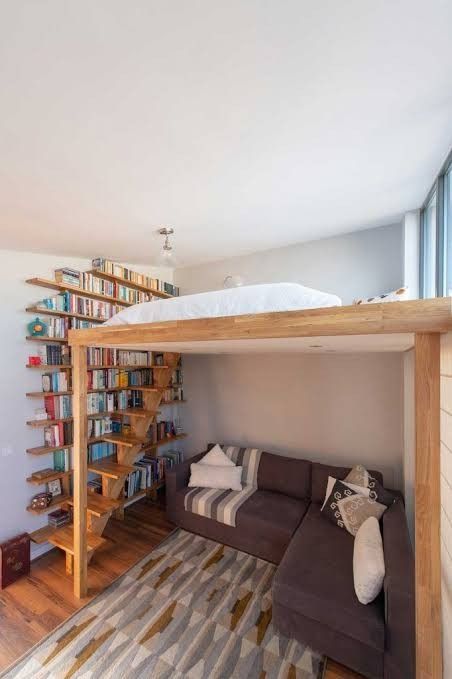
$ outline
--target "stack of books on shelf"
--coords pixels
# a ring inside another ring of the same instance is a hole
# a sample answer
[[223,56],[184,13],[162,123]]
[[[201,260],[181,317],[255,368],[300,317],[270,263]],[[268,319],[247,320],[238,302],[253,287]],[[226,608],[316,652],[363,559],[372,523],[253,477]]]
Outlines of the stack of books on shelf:
[[174,465],[178,464],[183,461],[183,455],[181,451],[171,449],[166,451],[158,456],[157,460],[163,464],[163,475],[166,469],[172,468]]
[[45,396],[44,401],[45,409],[47,413],[48,419],[52,420],[68,418],[72,416],[72,401],[71,397],[67,395],[61,396]]
[[105,417],[92,419],[88,419],[88,438],[96,438],[108,433],[112,433],[112,422],[111,417],[107,416]]
[[182,385],[183,380],[181,368],[176,368],[178,369],[173,370],[172,374],[171,385],[174,386],[178,386]]
[[70,471],[71,467],[70,451],[68,447],[58,451],[54,451],[53,456],[53,466],[55,471],[63,472]]
[[119,388],[117,387],[132,388],[135,386],[152,386],[153,382],[152,370],[149,368],[143,368],[135,370],[122,370],[118,368],[109,368],[105,369],[93,369],[88,372],[88,389]]
[[80,277],[81,275],[79,271],[70,268],[66,268],[55,269],[55,281],[61,284],[65,284],[70,285],[75,287],[79,287],[80,283]]
[[100,477],[96,477],[90,480],[89,480],[87,484],[88,488],[88,492],[92,494],[102,494],[102,481]]
[[36,352],[33,356],[29,356],[29,365],[70,365],[70,354],[69,347],[58,345],[42,345],[37,347]]
[[62,292],[57,295],[43,299],[37,304],[37,308],[41,309],[44,314],[46,310],[60,311],[62,312],[79,314],[106,321],[125,307],[106,301],[97,300],[86,297],[70,292]]
[[105,392],[88,394],[87,399],[87,409],[88,415],[107,412],[112,413],[116,410],[125,410],[128,406],[128,395],[127,391],[122,391],[120,392]]
[[107,442],[99,442],[88,445],[88,462],[93,463],[107,457],[114,455],[115,451],[115,445],[111,443]]
[[175,296],[179,296],[179,288],[171,284],[156,278],[152,278],[140,273],[134,271],[112,261],[102,258],[97,258],[92,260],[92,264],[93,268],[99,271],[138,285]]
[[42,388],[43,392],[64,392],[69,390],[68,379],[68,374],[64,371],[48,373],[42,374]]
[[149,367],[151,359],[149,352],[143,351],[134,351],[103,348],[97,348],[89,347],[87,351],[87,357],[88,365],[117,366],[126,366]]
[[170,387],[163,392],[162,401],[164,403],[175,401],[184,401],[184,393],[182,387]]
[[72,519],[70,511],[60,508],[53,511],[48,514],[48,524],[53,527],[58,528],[71,523]]
[[73,437],[73,429],[72,422],[58,422],[57,424],[49,425],[44,428],[44,445],[47,447],[55,447],[72,445]]

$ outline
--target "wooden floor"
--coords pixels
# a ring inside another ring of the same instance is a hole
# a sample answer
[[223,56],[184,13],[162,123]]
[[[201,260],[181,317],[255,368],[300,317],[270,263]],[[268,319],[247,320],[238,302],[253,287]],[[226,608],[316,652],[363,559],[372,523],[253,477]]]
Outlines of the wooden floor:
[[[72,595],[72,578],[65,574],[65,559],[61,550],[53,550],[33,562],[30,577],[23,578],[0,593],[0,672],[34,645],[149,552],[166,537],[174,527],[166,518],[164,507],[143,499],[125,510],[125,521],[110,520],[103,536],[109,539],[108,544],[97,552],[89,568],[89,598],[81,601]],[[329,660],[325,679],[357,679],[361,676]]]

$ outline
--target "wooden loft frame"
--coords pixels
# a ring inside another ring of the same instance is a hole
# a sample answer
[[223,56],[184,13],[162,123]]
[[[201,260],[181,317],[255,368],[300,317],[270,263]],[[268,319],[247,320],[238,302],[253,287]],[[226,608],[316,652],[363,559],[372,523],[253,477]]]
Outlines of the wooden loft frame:
[[227,317],[115,326],[69,331],[69,343],[73,348],[74,442],[74,595],[80,598],[87,595],[87,568],[88,558],[86,528],[87,495],[86,490],[87,459],[86,410],[86,348],[90,346],[147,348],[157,350],[167,342],[177,351],[177,343],[188,343],[192,346],[215,342],[220,346],[224,341],[247,340],[253,342],[278,338],[339,338],[343,336],[356,336],[408,334],[413,338],[415,374],[415,423],[416,439],[415,514],[416,662],[418,679],[439,679],[442,673],[441,610],[439,458],[440,454],[439,431],[440,334],[452,331],[451,298],[437,299],[271,313]]

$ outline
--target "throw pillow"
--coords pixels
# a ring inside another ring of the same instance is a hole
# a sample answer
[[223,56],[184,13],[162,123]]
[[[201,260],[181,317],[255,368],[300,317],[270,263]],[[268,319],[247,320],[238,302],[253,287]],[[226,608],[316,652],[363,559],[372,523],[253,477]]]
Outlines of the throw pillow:
[[387,506],[389,506],[393,504],[397,498],[394,494],[384,488],[366,469],[363,465],[356,465],[349,473],[344,480],[344,483],[351,484],[369,489],[369,496],[370,500],[376,501]]
[[353,303],[357,305],[364,304],[387,303],[387,302],[402,301],[408,299],[408,287],[402,287],[398,289],[385,294],[374,297],[356,299]]
[[220,445],[216,444],[199,462],[198,464],[201,464],[213,466],[219,466],[234,467],[235,465],[233,461],[226,455]]
[[[342,483],[352,489],[355,493],[363,495],[369,498],[369,489],[359,485],[355,485],[351,483],[345,482],[345,479]],[[337,479],[333,477],[329,476],[328,479],[326,492],[324,502],[321,509],[323,510],[328,499],[331,494],[332,489]]]
[[364,521],[371,516],[380,519],[386,508],[386,506],[370,499],[364,495],[356,493],[354,490],[339,480],[335,480],[334,486],[321,511],[328,519],[341,528],[345,528],[349,533],[355,536]]
[[379,524],[376,518],[370,517],[360,527],[355,537],[353,559],[353,567],[354,587],[358,600],[363,604],[367,604],[373,601],[378,595],[382,588],[385,575],[385,567],[383,547]]
[[192,463],[190,466],[191,474],[188,487],[199,487],[240,491],[242,490],[241,480],[243,467],[235,465],[231,467],[210,465],[197,463]]

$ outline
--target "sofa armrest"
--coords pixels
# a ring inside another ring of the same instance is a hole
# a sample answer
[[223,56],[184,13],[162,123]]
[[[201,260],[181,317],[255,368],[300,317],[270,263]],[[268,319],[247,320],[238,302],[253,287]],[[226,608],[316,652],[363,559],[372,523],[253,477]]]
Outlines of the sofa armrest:
[[383,539],[386,573],[384,583],[386,634],[385,639],[385,663],[384,675],[385,679],[405,679],[415,676],[415,604],[414,561],[412,549],[404,507],[402,501],[397,501],[383,514]]
[[167,469],[165,474],[166,484],[166,505],[168,518],[173,521],[175,520],[176,512],[176,493],[187,486],[190,476],[190,466],[192,463],[197,462],[205,455],[205,451],[185,461],[176,465],[170,469]]

